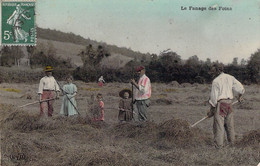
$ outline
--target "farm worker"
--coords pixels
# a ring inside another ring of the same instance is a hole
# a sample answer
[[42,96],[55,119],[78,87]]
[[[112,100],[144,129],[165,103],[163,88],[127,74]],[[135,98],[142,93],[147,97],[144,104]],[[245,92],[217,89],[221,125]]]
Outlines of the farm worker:
[[218,148],[224,147],[223,146],[225,132],[226,130],[228,142],[230,143],[230,145],[234,144],[235,137],[234,126],[234,122],[233,118],[234,114],[233,112],[232,105],[233,94],[232,90],[236,91],[238,94],[237,98],[240,103],[242,100],[242,95],[244,94],[245,90],[242,84],[234,77],[230,75],[223,72],[224,68],[222,64],[213,64],[211,68],[210,72],[215,78],[212,83],[212,87],[209,102],[211,106],[209,113],[208,111],[208,116],[210,117],[214,116],[213,128],[214,138],[215,147]]
[[77,93],[77,89],[76,85],[72,83],[73,79],[73,77],[71,75],[66,78],[67,84],[64,85],[62,89],[63,89],[63,93],[65,93],[63,97],[62,102],[60,113],[62,115],[67,116],[76,115],[78,114],[76,108],[75,108],[77,104],[76,103],[75,97]]
[[132,99],[131,101],[132,95],[132,91],[128,89],[124,89],[119,92],[119,96],[123,99],[120,99],[119,104],[119,111],[118,118],[119,122],[130,121],[131,121],[133,116],[132,109]]
[[92,116],[92,121],[104,121],[104,104],[102,94],[98,93],[96,97],[96,103],[95,101],[94,107],[92,111],[93,117]]
[[46,66],[45,68],[45,72],[46,76],[41,79],[40,82],[38,90],[38,92],[40,103],[40,116],[43,116],[46,112],[46,108],[48,111],[47,113],[48,117],[51,117],[53,113],[53,108],[54,100],[50,100],[46,102],[41,102],[42,100],[59,98],[59,94],[60,90],[58,85],[56,81],[52,75],[53,68],[50,66]]
[[138,118],[139,121],[147,121],[148,119],[147,115],[148,109],[148,108],[150,105],[151,90],[151,86],[150,79],[146,76],[145,72],[145,68],[144,66],[140,66],[136,68],[136,71],[140,76],[137,84],[134,79],[131,79],[131,83],[134,85],[135,89],[134,97],[137,110]]
[[104,81],[103,76],[101,76],[98,80],[98,85],[101,87],[103,87],[104,82],[105,84],[105,79]]

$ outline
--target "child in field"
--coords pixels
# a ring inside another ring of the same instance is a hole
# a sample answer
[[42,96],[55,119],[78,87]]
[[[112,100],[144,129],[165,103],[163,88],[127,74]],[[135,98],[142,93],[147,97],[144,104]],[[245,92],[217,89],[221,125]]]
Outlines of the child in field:
[[75,84],[72,83],[73,78],[72,76],[68,76],[66,80],[67,82],[68,83],[63,86],[63,96],[61,108],[60,114],[62,115],[69,116],[73,115],[77,115],[78,113],[76,109],[77,106],[75,98],[77,92],[77,88]]
[[98,84],[100,87],[104,87],[103,86],[105,82],[105,81],[102,75],[98,80]]
[[103,103],[102,99],[103,101],[102,94],[99,93],[96,97],[97,100],[95,104],[94,102],[94,107],[92,111],[93,111],[93,116],[92,121],[104,121],[104,101]]
[[127,121],[131,121],[133,117],[132,110],[132,103],[131,99],[132,95],[131,90],[127,89],[124,89],[119,92],[119,96],[122,98],[119,103],[119,112],[118,119],[120,122]]

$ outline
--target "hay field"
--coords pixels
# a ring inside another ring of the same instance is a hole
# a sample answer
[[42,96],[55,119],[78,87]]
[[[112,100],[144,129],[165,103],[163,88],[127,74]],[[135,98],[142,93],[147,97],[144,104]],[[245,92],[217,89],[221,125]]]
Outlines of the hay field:
[[[246,87],[245,101],[243,105],[239,104],[235,104],[235,129],[237,136],[237,141],[235,147],[228,147],[218,150],[213,147],[212,142],[212,119],[206,120],[190,130],[189,125],[199,120],[206,115],[209,106],[206,102],[209,96],[210,89],[210,85],[204,85],[196,84],[192,85],[187,83],[180,85],[176,83],[168,84],[152,83],[152,104],[150,108],[150,115],[151,121],[138,126],[135,122],[119,124],[117,120],[118,110],[117,110],[119,99],[118,92],[124,88],[131,88],[131,84],[117,83],[109,83],[101,88],[95,83],[76,82],[78,89],[78,93],[76,98],[81,115],[80,117],[74,117],[66,118],[59,116],[59,111],[61,103],[61,99],[55,102],[55,109],[53,118],[43,118],[39,119],[39,104],[33,105],[22,108],[17,107],[37,100],[37,93],[38,84],[8,84],[4,83],[0,84],[0,112],[2,165],[8,165],[59,166],[76,165],[80,166],[87,165],[125,165],[173,166],[192,165],[223,165],[246,166],[257,165],[260,161],[260,110],[259,112],[260,102],[259,85],[251,85]],[[105,109],[105,122],[91,122],[89,118],[89,104],[91,95],[99,93],[102,93],[104,97]]]

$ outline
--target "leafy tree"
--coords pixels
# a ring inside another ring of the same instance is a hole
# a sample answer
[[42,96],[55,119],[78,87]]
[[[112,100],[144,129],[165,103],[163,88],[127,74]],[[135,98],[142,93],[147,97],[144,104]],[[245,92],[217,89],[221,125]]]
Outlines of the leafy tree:
[[255,83],[260,83],[260,49],[259,49],[253,54],[252,54],[248,62],[247,69],[248,69],[248,73],[252,82]]
[[209,58],[207,58],[205,64],[207,64],[209,67],[211,64],[211,59]]
[[83,62],[83,66],[85,67],[86,66],[93,66],[98,67],[101,61],[104,57],[106,57],[110,56],[110,54],[103,46],[99,45],[98,45],[97,49],[94,49],[92,45],[90,43],[87,47],[86,45],[86,49],[82,51],[77,55],[80,56]]
[[47,45],[41,43],[39,44],[34,48],[27,48],[27,50],[31,51],[29,52],[30,56],[29,56],[31,64],[31,67],[43,67],[49,65],[55,67],[63,67],[70,68],[72,67],[71,63],[71,59],[62,59],[62,58],[57,56],[56,49],[50,41]]
[[197,55],[193,55],[195,56],[192,56],[189,58],[188,59],[186,62],[187,65],[194,66],[200,65],[200,63],[199,59]]
[[232,65],[237,66],[238,66],[238,58],[236,56],[234,59],[233,57]]
[[7,66],[12,67],[10,66],[16,65],[18,64],[18,60],[23,57],[24,57],[24,54],[20,47],[14,46],[8,47],[10,46],[4,46],[1,51],[1,66]]
[[242,66],[246,66],[247,62],[244,58],[242,58],[240,64]]

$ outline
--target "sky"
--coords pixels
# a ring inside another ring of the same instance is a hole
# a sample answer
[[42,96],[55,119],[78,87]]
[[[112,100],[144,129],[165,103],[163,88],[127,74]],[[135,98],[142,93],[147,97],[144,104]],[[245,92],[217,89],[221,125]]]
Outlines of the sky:
[[[231,63],[233,58],[237,57],[239,61],[243,58],[246,60],[260,48],[260,0],[167,0],[37,0],[36,7],[36,22],[39,27],[59,30],[65,32],[70,32],[96,41],[128,48],[144,53],[154,53],[158,55],[165,50],[170,49],[180,55],[182,59],[187,59],[192,56],[197,55],[201,61],[210,58],[212,62],[217,60],[224,63]],[[199,10],[190,10],[190,7],[194,7],[207,8],[203,11]],[[219,10],[220,7],[226,7],[233,10]],[[216,7],[216,10],[209,10],[209,7]],[[185,6],[188,9],[184,10]]]

